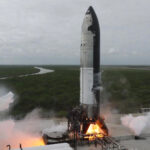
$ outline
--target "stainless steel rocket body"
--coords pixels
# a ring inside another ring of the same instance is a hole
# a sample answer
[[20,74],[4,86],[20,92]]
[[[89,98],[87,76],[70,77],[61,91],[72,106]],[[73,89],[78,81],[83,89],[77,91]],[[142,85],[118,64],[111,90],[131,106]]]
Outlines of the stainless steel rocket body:
[[81,64],[80,73],[80,103],[87,111],[88,116],[89,118],[93,117],[94,113],[99,113],[100,92],[100,32],[98,20],[96,15],[92,7],[90,6],[86,13],[83,23],[82,28],[81,42],[80,59]]

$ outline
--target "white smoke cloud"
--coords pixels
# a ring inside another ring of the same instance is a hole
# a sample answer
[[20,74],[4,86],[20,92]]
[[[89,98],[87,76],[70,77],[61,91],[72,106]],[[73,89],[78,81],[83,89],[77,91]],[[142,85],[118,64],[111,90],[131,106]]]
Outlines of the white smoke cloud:
[[[19,144],[22,144],[22,147],[29,147],[42,145],[44,144],[42,138],[42,130],[45,129],[46,129],[50,131],[54,131],[56,128],[62,131],[64,131],[65,127],[66,127],[66,123],[59,124],[59,122],[56,123],[54,120],[40,118],[39,111],[39,109],[36,109],[29,114],[22,120],[16,121],[10,118],[5,120],[0,120],[0,150],[5,150],[9,149],[5,146],[10,144],[12,149],[17,148],[19,148]],[[9,108],[9,104],[13,102],[14,100],[14,94],[11,92],[10,92],[5,95],[1,97],[0,98],[0,110],[2,110],[4,111]]]
[[0,111],[3,111],[8,109],[9,108],[9,104],[13,102],[14,101],[13,96],[14,98],[14,94],[11,92],[9,92],[9,93],[1,97],[0,98]]
[[121,121],[123,125],[127,127],[136,135],[140,135],[144,130],[145,129],[149,127],[150,127],[150,113],[146,114],[148,115],[143,115],[135,117],[131,114],[125,116],[121,118]]

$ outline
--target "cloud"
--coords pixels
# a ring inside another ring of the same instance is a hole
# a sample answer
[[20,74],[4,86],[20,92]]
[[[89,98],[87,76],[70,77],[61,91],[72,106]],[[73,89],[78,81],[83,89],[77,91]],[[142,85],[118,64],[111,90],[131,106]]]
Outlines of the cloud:
[[[107,58],[113,63],[113,59],[110,54],[106,55],[108,49],[111,53],[120,53],[120,57],[124,57],[125,53],[132,53],[142,51],[143,55],[139,59],[144,60],[140,63],[150,63],[150,60],[145,62],[145,58],[149,52],[149,47],[150,29],[149,31],[150,19],[149,15],[150,13],[149,7],[150,2],[147,0],[127,0],[123,2],[120,0],[111,1],[99,0],[92,1],[88,0],[43,0],[5,0],[1,0],[0,3],[0,64],[34,64],[38,63],[53,64],[80,64],[80,49],[81,27],[85,12],[89,5],[93,5],[98,16],[101,27],[101,39],[102,63],[108,63]],[[138,64],[139,57],[132,57]],[[112,52],[110,50],[112,47],[119,52]],[[122,63],[119,59],[116,63],[118,64]]]
[[111,56],[109,57],[114,56],[125,56],[123,57],[133,56],[134,57],[143,55],[142,52],[137,51],[135,50],[131,51],[125,50],[120,50],[113,48],[111,48],[107,50],[102,54],[105,56]]
[[119,52],[119,51],[113,48],[111,48],[108,50],[108,54],[113,55],[114,54],[118,54]]

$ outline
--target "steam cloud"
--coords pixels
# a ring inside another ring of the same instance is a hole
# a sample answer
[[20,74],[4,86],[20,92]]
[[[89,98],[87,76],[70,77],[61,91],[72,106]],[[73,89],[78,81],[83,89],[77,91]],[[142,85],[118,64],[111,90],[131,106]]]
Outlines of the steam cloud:
[[13,102],[14,100],[13,101],[14,94],[11,92],[9,92],[9,93],[1,97],[0,98],[0,111],[3,111],[8,109],[9,108],[9,104]]
[[[43,142],[41,138],[42,136],[42,130],[45,129],[52,131],[57,128],[64,131],[64,129],[66,126],[66,124],[64,124],[56,125],[56,124],[53,120],[47,119],[43,119],[39,117],[39,111],[40,110],[36,109],[25,117],[25,119],[18,121],[16,121],[10,118],[6,120],[2,120],[0,117],[0,150],[5,150],[9,149],[5,146],[9,144],[10,144],[12,149],[20,147],[19,146],[19,144],[22,144],[22,147],[27,147],[43,145]],[[0,112],[5,111],[9,108],[9,104],[13,102],[14,100],[14,94],[11,92],[10,92],[5,95],[0,97]]]
[[121,119],[122,124],[127,127],[130,128],[131,131],[136,135],[140,135],[144,129],[148,128],[149,126],[150,128],[150,113],[146,114],[148,115],[143,115],[135,117],[134,116],[130,114],[123,117]]

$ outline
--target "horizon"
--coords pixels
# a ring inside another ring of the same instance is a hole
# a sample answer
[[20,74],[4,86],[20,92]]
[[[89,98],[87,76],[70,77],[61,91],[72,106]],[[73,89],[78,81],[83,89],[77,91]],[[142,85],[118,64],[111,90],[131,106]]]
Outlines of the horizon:
[[[80,66],[80,64],[0,64],[0,66]],[[103,66],[150,66],[150,65],[143,65],[145,64],[141,65],[135,64],[136,65],[132,64],[111,64],[113,65],[109,64],[101,64],[100,67]]]

